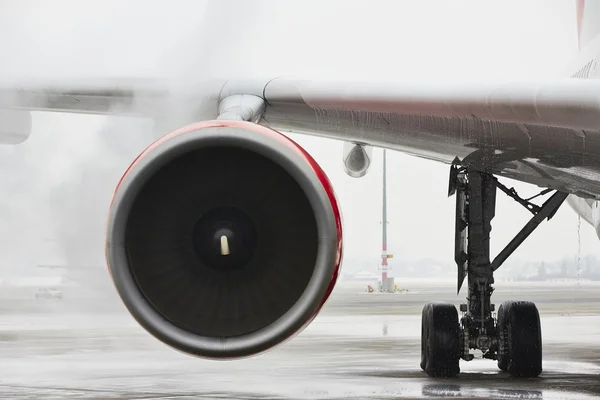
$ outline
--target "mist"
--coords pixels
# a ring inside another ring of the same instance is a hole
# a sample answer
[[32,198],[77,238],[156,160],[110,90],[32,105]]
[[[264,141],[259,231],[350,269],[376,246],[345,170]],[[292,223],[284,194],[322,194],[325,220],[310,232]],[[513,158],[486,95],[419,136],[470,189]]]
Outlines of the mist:
[[[118,117],[119,107],[108,117],[34,112],[32,137],[21,146],[0,148],[1,184],[5,194],[2,213],[0,255],[4,266],[14,272],[46,261],[93,268],[104,266],[104,226],[106,214],[116,183],[134,157],[153,141],[168,132],[192,122],[216,117],[217,92],[227,78],[247,79],[291,75],[306,77],[393,80],[400,76],[421,79],[496,79],[557,77],[564,73],[564,67],[577,50],[574,8],[560,1],[503,2],[379,1],[281,2],[269,1],[87,2],[64,0],[50,3],[30,0],[2,2],[0,47],[5,55],[0,82],[40,82],[60,85],[97,79],[141,80],[168,93],[161,105],[161,118],[155,120]],[[391,152],[389,159],[390,247],[398,258],[452,261],[453,200],[445,197],[448,167]],[[290,135],[309,150],[330,176],[342,203],[346,232],[346,260],[372,260],[375,269],[380,249],[381,159],[376,157],[374,168],[362,181],[345,176],[341,166],[341,142]],[[556,260],[577,251],[576,216],[565,206],[554,219],[559,221],[514,256],[536,259],[544,248],[546,256]],[[526,221],[524,214],[507,201],[499,200],[499,214],[512,217],[495,220],[496,252],[518,230],[511,213]],[[598,255],[597,237],[588,227],[582,227],[583,251]],[[46,241],[57,241],[53,254],[41,254],[36,251]],[[567,229],[574,233],[567,242],[557,242],[556,234]],[[516,183],[515,187],[532,191],[530,187]]]

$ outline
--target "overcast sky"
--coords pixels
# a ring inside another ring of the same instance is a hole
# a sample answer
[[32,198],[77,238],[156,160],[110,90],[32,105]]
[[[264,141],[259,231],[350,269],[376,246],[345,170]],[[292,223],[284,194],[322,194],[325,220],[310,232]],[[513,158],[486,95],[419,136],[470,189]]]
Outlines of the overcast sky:
[[[548,78],[565,76],[565,66],[577,53],[575,1],[548,0],[514,1],[277,1],[221,0],[213,3],[182,1],[62,1],[0,0],[0,39],[2,79],[50,79],[80,77],[175,77],[181,82],[197,82],[211,77],[296,76],[377,79],[499,79]],[[48,252],[33,252],[67,228],[55,226],[64,212],[75,204],[68,196],[88,195],[86,212],[75,219],[92,231],[83,249],[93,260],[102,259],[102,229],[111,190],[120,172],[149,139],[138,132],[152,129],[148,124],[95,116],[34,113],[32,138],[18,148],[0,148],[6,174],[0,182],[12,195],[2,201],[11,214],[0,220],[1,232],[5,235],[0,258],[11,265],[41,263]],[[388,151],[389,215],[389,249],[399,259],[449,261],[453,259],[454,198],[447,198],[448,166]],[[333,182],[344,212],[346,259],[371,260],[376,268],[381,246],[381,150],[376,149],[373,169],[363,179],[352,179],[344,174],[341,162],[342,143],[323,139],[293,135],[319,161]],[[512,257],[535,262],[576,256],[579,242],[577,216],[566,204],[549,223],[544,223]],[[497,253],[530,217],[527,211],[500,193],[493,228],[492,253]],[[581,253],[600,255],[600,247],[594,229],[581,223]],[[523,184],[508,182],[528,195],[538,190]],[[98,192],[85,176],[99,178]],[[17,182],[9,177],[19,176],[28,181]]]

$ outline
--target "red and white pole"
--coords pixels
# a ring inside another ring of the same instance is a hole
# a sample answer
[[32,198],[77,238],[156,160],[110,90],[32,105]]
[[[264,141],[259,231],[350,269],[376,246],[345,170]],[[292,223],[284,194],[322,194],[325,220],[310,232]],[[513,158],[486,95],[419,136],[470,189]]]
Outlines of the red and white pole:
[[387,277],[388,267],[387,244],[387,195],[386,162],[386,151],[387,150],[383,149],[383,191],[382,214],[382,255],[381,253],[382,285]]

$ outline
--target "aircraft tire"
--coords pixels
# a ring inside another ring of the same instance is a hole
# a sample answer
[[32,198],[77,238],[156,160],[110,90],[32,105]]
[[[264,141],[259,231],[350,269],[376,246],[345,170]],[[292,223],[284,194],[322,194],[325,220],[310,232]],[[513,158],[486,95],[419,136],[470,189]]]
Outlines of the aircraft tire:
[[424,305],[422,312],[422,320],[421,343],[421,359],[420,366],[423,371],[427,370],[426,369],[426,365],[427,357],[426,358],[427,346],[426,340],[427,338],[426,331],[426,327],[429,323],[428,316],[428,305]]
[[449,303],[434,302],[426,304],[423,310],[422,317],[422,358],[421,363],[422,367],[427,374],[432,377],[453,377],[459,374],[460,370],[459,365],[460,355],[458,314],[454,305]]
[[540,318],[538,310],[534,303],[530,302],[521,301],[510,303],[509,307],[505,307],[503,321],[503,328],[507,338],[506,369],[511,376],[529,378],[539,376],[542,371],[542,342]]
[[498,368],[502,371],[507,371],[508,365],[508,352],[507,343],[506,320],[506,314],[509,312],[511,305],[515,302],[511,301],[504,301],[500,306],[498,310],[498,324],[499,340],[503,342],[503,346],[501,346],[498,352],[498,358],[497,362],[498,364]]

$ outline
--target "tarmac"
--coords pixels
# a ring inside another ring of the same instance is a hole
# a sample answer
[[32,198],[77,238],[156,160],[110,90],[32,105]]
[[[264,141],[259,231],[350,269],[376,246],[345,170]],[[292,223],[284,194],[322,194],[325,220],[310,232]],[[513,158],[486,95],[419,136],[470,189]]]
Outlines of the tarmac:
[[459,304],[464,298],[464,291],[458,297],[453,282],[404,280],[396,282],[409,292],[390,294],[366,293],[367,282],[340,282],[322,312],[305,331],[286,343],[262,355],[236,361],[216,361],[199,359],[174,351],[145,332],[129,315],[111,292],[106,299],[71,299],[67,291],[63,300],[2,299],[0,314],[0,398],[16,399],[358,399],[439,398],[558,399],[577,399],[600,398],[600,283],[578,282],[536,283],[497,283],[493,298],[495,303],[508,299],[536,301],[542,316],[544,363],[542,376],[534,379],[516,379],[498,370],[495,361],[481,359],[478,352],[472,362],[461,361],[461,373],[456,379],[431,379],[420,368],[420,314],[422,305],[429,301],[444,300]]

